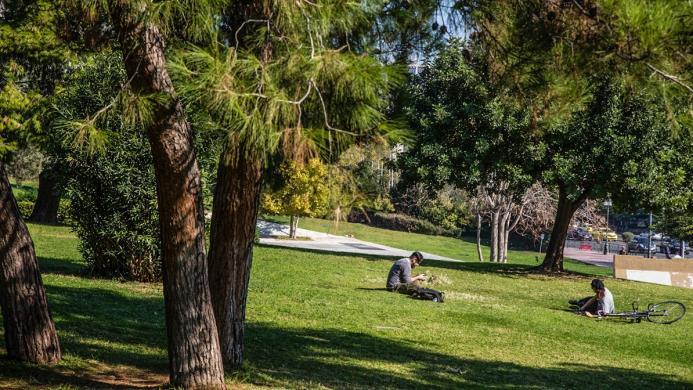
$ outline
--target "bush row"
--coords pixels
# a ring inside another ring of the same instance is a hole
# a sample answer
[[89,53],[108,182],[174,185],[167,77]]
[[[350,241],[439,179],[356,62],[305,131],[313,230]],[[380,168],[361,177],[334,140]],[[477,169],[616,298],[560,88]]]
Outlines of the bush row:
[[426,220],[416,218],[405,214],[393,213],[368,212],[367,215],[361,212],[354,212],[349,215],[349,222],[363,223],[372,226],[392,230],[409,232],[433,235],[458,236],[460,232],[457,230],[445,229]]

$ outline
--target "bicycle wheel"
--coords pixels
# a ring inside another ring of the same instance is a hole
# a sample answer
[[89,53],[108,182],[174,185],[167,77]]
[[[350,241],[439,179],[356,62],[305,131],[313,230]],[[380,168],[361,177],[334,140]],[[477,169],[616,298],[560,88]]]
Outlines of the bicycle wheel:
[[685,306],[681,303],[674,301],[666,301],[653,305],[649,308],[647,317],[648,321],[655,323],[670,324],[677,321],[683,317],[686,311]]

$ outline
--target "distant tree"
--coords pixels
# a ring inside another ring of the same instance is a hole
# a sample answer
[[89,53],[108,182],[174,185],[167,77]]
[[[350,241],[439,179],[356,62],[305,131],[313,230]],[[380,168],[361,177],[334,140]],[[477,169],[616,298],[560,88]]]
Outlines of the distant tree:
[[283,184],[278,191],[263,194],[263,209],[270,213],[287,215],[291,216],[290,229],[290,238],[295,239],[298,222],[300,217],[311,217],[325,214],[329,193],[327,182],[327,168],[318,158],[312,158],[303,167],[291,161],[285,162],[281,169]]
[[665,111],[661,105],[646,96],[627,90],[620,83],[607,80],[598,80],[593,83],[592,97],[586,108],[578,111],[565,124],[551,128],[543,137],[547,151],[540,180],[546,185],[558,189],[558,205],[550,240],[542,267],[547,272],[563,271],[563,251],[566,235],[574,214],[588,198],[603,199],[610,196],[615,203],[633,208],[652,200],[663,190],[659,184],[663,176],[661,170],[662,163],[671,150],[673,143],[666,137],[670,130],[664,117]]
[[635,236],[635,234],[631,232],[625,232],[622,234],[623,240],[626,244],[628,244],[632,241]]
[[411,103],[407,110],[411,125],[417,134],[416,144],[397,160],[402,171],[402,184],[424,182],[434,189],[450,184],[474,194],[482,187],[484,203],[488,208],[492,227],[491,261],[504,261],[508,230],[511,226],[511,211],[513,202],[520,199],[525,190],[534,180],[534,165],[541,154],[540,143],[532,142],[536,137],[529,129],[529,117],[524,109],[506,98],[504,87],[496,85],[485,70],[477,64],[467,48],[459,41],[452,41],[449,46],[434,60],[427,64],[420,76],[415,78],[410,89]]

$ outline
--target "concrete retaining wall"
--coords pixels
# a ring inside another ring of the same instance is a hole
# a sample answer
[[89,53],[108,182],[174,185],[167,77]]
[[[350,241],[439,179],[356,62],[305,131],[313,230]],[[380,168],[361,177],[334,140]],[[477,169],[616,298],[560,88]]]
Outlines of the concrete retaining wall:
[[614,277],[622,279],[633,280],[689,288],[693,288],[693,260],[675,259],[671,260],[657,259],[649,259],[639,256],[615,255],[613,264],[614,270]]

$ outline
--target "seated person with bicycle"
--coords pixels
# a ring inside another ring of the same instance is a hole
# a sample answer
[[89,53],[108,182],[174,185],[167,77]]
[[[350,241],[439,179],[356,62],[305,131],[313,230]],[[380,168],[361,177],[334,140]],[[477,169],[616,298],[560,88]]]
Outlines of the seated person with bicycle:
[[416,283],[420,281],[424,281],[426,277],[425,274],[421,274],[414,277],[411,276],[411,270],[421,264],[423,260],[423,256],[420,252],[415,251],[407,258],[398,259],[392,266],[387,277],[386,287],[388,291],[394,291],[411,295],[416,289]]
[[613,296],[609,290],[607,289],[602,281],[598,279],[594,279],[591,283],[591,287],[595,294],[594,296],[584,298],[578,301],[571,300],[569,303],[578,307],[577,310],[578,314],[583,314],[590,317],[595,316],[600,316],[604,314],[611,314],[615,312],[615,308]]

